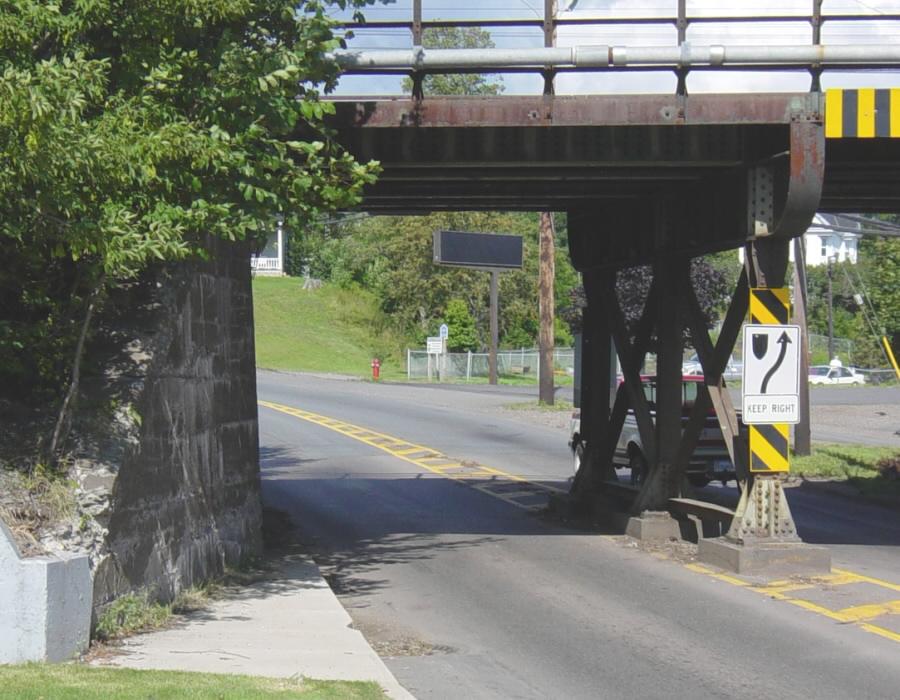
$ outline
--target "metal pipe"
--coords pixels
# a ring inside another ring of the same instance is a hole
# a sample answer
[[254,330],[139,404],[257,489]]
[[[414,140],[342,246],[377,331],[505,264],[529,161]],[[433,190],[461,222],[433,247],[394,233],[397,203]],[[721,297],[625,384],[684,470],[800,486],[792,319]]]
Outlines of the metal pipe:
[[506,49],[426,49],[420,46],[402,50],[367,50],[339,49],[328,54],[329,58],[336,61],[346,70],[376,71],[382,69],[446,70],[460,68],[498,69],[527,67],[542,68],[602,68],[657,65],[663,68],[670,67],[779,64],[803,66],[811,64],[900,64],[900,45],[795,45],[773,46],[743,45],[712,45],[696,46],[687,42],[676,47],[586,45],[560,48]]

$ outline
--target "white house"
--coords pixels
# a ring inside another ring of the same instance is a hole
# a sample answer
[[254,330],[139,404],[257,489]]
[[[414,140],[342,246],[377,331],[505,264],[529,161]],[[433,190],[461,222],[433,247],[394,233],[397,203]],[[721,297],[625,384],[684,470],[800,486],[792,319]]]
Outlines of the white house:
[[858,257],[858,247],[861,234],[853,232],[861,229],[861,225],[857,222],[845,218],[840,215],[819,213],[815,215],[812,224],[804,236],[806,248],[806,266],[814,266],[825,265],[830,258],[834,262],[850,262],[856,264]]
[[[861,224],[838,214],[817,213],[804,236],[806,252],[806,265],[810,267],[826,265],[830,258],[833,263],[844,262],[856,263],[858,259],[858,247],[861,234],[855,232],[861,230]],[[792,244],[789,249],[790,261],[794,261],[794,247]],[[739,258],[743,263],[743,249],[739,249]]]
[[283,219],[278,217],[276,231],[268,236],[265,245],[259,253],[252,255],[250,260],[251,268],[256,274],[279,276],[284,274],[284,253],[285,237],[283,229]]

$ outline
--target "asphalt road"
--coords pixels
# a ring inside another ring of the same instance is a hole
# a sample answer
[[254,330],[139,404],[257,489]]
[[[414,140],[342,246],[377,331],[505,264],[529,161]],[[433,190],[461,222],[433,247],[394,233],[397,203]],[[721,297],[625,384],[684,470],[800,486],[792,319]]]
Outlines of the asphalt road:
[[[261,406],[260,413],[263,490],[265,505],[287,512],[353,618],[404,686],[419,698],[677,698],[681,697],[894,698],[900,687],[900,642],[691,570],[675,559],[662,559],[605,533],[573,531],[462,483],[435,474],[329,428]],[[572,468],[563,432],[498,414],[496,406],[510,397],[486,392],[382,385],[262,372],[259,376],[259,398],[357,424],[468,460],[563,488]],[[900,582],[900,517],[896,512],[856,506],[829,493],[792,489],[791,500],[803,536],[834,546],[835,564],[872,576]],[[853,594],[881,603],[900,596],[900,589],[861,584],[813,592],[827,608],[854,606]]]

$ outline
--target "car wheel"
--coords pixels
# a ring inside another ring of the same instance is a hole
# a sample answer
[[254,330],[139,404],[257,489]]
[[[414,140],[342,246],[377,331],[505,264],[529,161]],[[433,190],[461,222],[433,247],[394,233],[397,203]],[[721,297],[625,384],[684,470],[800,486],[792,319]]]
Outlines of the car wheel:
[[581,442],[577,442],[573,450],[574,460],[574,468],[573,475],[577,475],[581,467],[584,457],[584,446]]
[[648,466],[645,458],[639,449],[634,448],[631,452],[629,458],[629,464],[631,471],[631,483],[635,485],[639,485],[643,483],[648,474]]

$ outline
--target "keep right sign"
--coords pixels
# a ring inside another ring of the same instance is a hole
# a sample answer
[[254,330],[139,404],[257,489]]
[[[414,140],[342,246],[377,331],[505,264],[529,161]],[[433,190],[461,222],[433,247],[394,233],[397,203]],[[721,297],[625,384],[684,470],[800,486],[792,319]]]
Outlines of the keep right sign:
[[760,424],[799,423],[800,354],[800,327],[795,325],[764,325],[748,324],[744,326],[743,351],[742,421],[747,425]]

